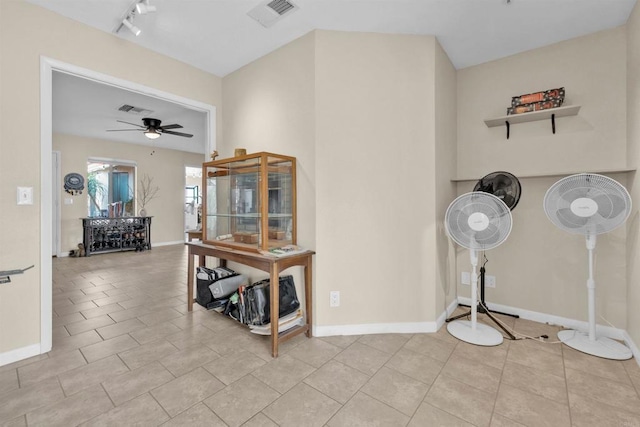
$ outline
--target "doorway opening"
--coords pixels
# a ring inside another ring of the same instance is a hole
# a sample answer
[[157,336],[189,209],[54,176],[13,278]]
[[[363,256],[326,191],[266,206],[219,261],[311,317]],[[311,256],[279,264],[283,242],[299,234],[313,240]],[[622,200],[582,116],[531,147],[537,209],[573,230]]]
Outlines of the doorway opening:
[[59,185],[52,184],[53,138],[53,73],[59,72],[90,80],[117,88],[182,105],[188,108],[202,112],[206,115],[206,136],[204,153],[210,153],[216,149],[216,107],[211,105],[111,76],[42,56],[40,62],[40,137],[41,141],[40,154],[40,254],[40,343],[31,347],[21,355],[25,358],[50,351],[52,347],[52,271],[53,265],[51,251],[55,244],[54,238],[53,191],[59,191]]
[[185,231],[188,240],[190,231],[193,239],[194,232],[202,230],[202,195],[201,191],[202,181],[202,167],[185,166],[185,205],[184,214]]
[[135,216],[136,207],[135,202],[136,167],[135,162],[128,163],[89,159],[87,165],[88,217],[110,217]]

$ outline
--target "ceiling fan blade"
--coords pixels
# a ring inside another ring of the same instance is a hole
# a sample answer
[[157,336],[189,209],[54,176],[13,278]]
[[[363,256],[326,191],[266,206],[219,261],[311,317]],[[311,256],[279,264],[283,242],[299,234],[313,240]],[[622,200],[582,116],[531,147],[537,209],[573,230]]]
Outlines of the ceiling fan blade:
[[169,134],[184,137],[190,138],[194,135],[185,133],[171,131],[167,131],[163,129],[159,129],[160,132],[164,134]]
[[128,122],[119,120],[115,120],[118,122],[127,124],[142,128],[146,128],[147,127],[137,124]]
[[169,125],[159,127],[162,129],[174,129],[183,128],[183,126],[178,124],[173,124]]
[[108,132],[128,131],[145,131],[145,129],[115,129],[111,130],[105,130]]

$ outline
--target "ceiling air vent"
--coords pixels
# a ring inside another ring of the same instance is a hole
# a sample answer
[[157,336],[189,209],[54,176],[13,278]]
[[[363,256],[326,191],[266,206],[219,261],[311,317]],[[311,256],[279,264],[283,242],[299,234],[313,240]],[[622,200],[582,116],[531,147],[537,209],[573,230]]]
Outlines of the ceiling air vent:
[[147,115],[153,112],[154,111],[146,109],[139,107],[137,107],[126,104],[124,104],[118,108],[118,111],[120,111],[132,114],[139,115]]
[[265,27],[268,28],[284,17],[284,15],[298,9],[298,6],[287,0],[268,0],[263,2],[248,12],[248,15]]

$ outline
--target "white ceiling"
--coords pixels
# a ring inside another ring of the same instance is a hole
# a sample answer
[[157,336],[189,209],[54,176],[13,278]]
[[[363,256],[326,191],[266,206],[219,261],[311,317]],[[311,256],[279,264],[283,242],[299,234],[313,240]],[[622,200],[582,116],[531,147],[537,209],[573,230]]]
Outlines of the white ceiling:
[[[53,132],[148,146],[152,149],[157,147],[197,153],[206,153],[207,119],[205,112],[185,108],[181,105],[109,85],[59,72],[53,72]],[[173,130],[194,135],[188,138],[165,134],[153,141],[146,138],[141,130],[131,131],[106,132],[111,129],[140,129],[135,126],[117,122],[119,120],[141,125],[144,117],[156,118],[162,121],[161,125],[180,124],[183,128]],[[128,113],[117,110],[124,104],[152,111],[145,114]]]
[[[300,7],[269,28],[265,28],[248,16],[247,12],[263,0],[150,0],[158,12],[135,17],[134,24],[143,31],[137,38],[125,28],[116,35],[145,47],[182,61],[221,77],[315,29],[372,32],[435,35],[457,69],[463,68],[568,39],[625,24],[636,0],[506,0],[289,0]],[[136,1],[129,0],[28,0],[33,3],[106,32],[113,32]]]
[[[263,27],[246,14],[264,0],[149,0],[157,9],[157,13],[135,16],[134,23],[143,32],[137,37],[124,28],[114,35],[222,77],[315,29],[350,31],[435,35],[457,69],[467,67],[572,38],[621,25],[626,22],[636,0],[291,0],[299,8],[285,15],[270,28]],[[151,98],[98,85],[76,78],[75,81],[62,79],[58,88],[54,87],[54,130],[93,137],[127,140],[138,143],[149,143],[139,132],[104,132],[124,125],[117,123],[117,119],[136,122],[135,117],[114,110],[124,102],[154,110],[152,117],[163,120],[163,124],[181,123],[186,133],[203,134],[204,118],[199,125],[192,111]],[[27,0],[30,2],[112,34],[138,1],[131,0]],[[197,140],[164,135],[155,142],[186,151],[205,152],[202,145],[196,149],[191,145]]]

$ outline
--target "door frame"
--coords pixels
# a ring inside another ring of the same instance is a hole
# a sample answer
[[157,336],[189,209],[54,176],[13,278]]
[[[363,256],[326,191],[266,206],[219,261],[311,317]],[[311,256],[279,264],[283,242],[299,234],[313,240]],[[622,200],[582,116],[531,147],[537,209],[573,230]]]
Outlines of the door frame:
[[52,171],[53,179],[52,183],[53,191],[51,191],[52,197],[52,209],[55,210],[55,217],[52,217],[52,239],[53,239],[51,247],[53,251],[52,256],[61,257],[61,235],[60,237],[61,229],[61,204],[60,191],[54,191],[61,188],[61,152],[56,150],[52,150],[52,168],[55,161],[55,171]]
[[53,189],[51,180],[52,171],[53,83],[53,71],[61,72],[160,99],[182,105],[188,108],[205,113],[207,118],[207,133],[205,137],[204,160],[216,147],[216,107],[212,105],[173,94],[154,88],[122,79],[67,63],[41,55],[40,60],[40,138],[41,142],[40,175],[40,266],[41,309],[40,354],[48,352],[52,349],[52,259],[51,252],[53,243],[52,238],[53,233],[52,226],[52,191],[59,191],[60,187]]

